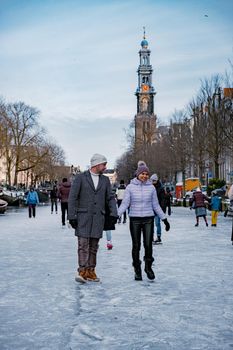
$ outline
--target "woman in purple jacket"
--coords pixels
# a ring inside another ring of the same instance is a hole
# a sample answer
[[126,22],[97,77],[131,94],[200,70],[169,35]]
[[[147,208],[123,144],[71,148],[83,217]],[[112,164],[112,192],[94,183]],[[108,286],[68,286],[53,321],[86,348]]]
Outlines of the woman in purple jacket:
[[144,258],[145,264],[145,271],[149,279],[152,280],[156,277],[152,269],[152,264],[154,260],[152,247],[154,218],[155,212],[164,223],[167,231],[170,229],[170,225],[166,218],[166,216],[159,205],[155,188],[149,180],[149,168],[144,164],[139,166],[136,172],[136,176],[126,188],[122,203],[118,209],[118,215],[121,216],[129,207],[130,230],[132,241],[132,256],[135,273],[135,280],[142,280],[141,263],[140,258],[141,236],[141,231],[143,234],[143,240],[145,252]]

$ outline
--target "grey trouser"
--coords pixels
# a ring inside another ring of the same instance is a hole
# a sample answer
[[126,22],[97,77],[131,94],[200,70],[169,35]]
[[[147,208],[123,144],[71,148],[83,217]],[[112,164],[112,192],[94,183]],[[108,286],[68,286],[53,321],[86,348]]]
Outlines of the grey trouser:
[[79,271],[85,268],[95,268],[96,266],[96,254],[97,256],[99,238],[90,238],[78,237],[78,261]]

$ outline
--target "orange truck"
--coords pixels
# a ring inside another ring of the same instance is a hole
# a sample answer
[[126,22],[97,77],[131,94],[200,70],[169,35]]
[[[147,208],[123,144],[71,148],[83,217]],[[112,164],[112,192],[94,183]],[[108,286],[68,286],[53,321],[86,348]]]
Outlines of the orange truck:
[[193,190],[194,188],[201,187],[201,183],[199,179],[199,178],[194,177],[192,178],[187,178],[185,181],[185,192]]
[[[200,178],[193,177],[191,178],[187,178],[185,181],[185,192],[190,191],[198,187],[201,187],[201,183],[199,179]],[[181,182],[176,184],[176,197],[177,199],[182,198],[183,184],[183,182]]]

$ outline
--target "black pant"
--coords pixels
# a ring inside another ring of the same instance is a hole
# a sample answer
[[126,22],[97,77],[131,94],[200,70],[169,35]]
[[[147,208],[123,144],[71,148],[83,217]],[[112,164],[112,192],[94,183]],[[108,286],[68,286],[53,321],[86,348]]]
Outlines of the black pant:
[[153,255],[152,257],[153,250],[152,246],[153,234],[154,216],[152,217],[130,217],[130,230],[132,241],[132,252],[133,266],[137,268],[141,263],[140,258],[141,236],[141,231],[143,234],[143,241],[145,252],[144,259],[145,263],[149,264],[151,265],[154,260]]
[[29,218],[33,217],[32,216],[32,214],[34,218],[36,215],[36,205],[34,204],[29,204],[29,208],[28,206],[29,212]]
[[[117,204],[118,208],[119,208],[122,202],[123,201],[119,199],[118,201],[117,199]],[[123,221],[126,222],[126,210],[123,214]],[[121,218],[120,219],[121,221]]]
[[51,198],[51,211],[52,213],[55,205],[55,210],[57,213],[57,198]]
[[[171,206],[166,206],[165,212],[166,214],[166,210],[167,212],[170,217],[171,213]],[[168,209],[168,210],[167,211],[167,209]]]
[[61,202],[61,206],[62,218],[62,225],[65,225],[66,217],[66,212],[68,216],[68,202]]

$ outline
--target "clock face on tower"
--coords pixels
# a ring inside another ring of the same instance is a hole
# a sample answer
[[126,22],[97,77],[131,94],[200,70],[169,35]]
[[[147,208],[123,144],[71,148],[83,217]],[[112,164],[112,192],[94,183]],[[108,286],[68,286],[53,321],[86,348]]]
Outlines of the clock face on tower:
[[143,85],[142,86],[142,91],[149,91],[149,86],[145,84]]

